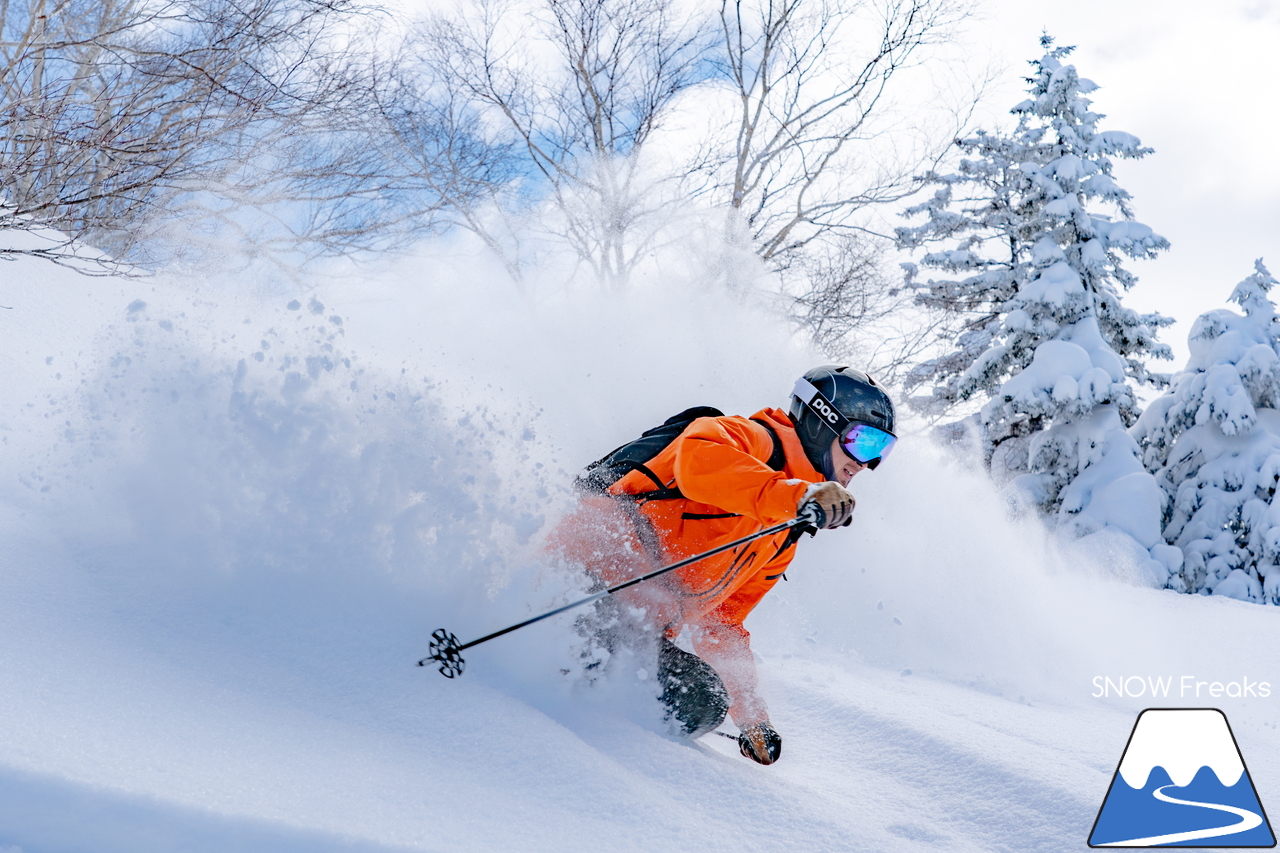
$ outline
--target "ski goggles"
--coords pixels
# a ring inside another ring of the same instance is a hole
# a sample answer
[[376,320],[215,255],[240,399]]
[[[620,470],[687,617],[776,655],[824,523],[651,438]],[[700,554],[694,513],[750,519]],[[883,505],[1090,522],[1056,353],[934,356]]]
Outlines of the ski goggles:
[[841,437],[841,444],[846,453],[855,460],[873,470],[877,467],[882,459],[888,456],[896,443],[896,437],[887,431],[862,423],[853,423]]

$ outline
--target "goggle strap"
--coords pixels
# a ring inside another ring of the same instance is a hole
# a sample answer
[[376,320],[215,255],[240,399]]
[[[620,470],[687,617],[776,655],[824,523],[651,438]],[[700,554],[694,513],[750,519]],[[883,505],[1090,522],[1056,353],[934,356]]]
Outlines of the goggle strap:
[[802,376],[797,381],[792,393],[820,417],[825,425],[836,435],[841,436],[837,424],[848,423],[849,419],[814,385]]

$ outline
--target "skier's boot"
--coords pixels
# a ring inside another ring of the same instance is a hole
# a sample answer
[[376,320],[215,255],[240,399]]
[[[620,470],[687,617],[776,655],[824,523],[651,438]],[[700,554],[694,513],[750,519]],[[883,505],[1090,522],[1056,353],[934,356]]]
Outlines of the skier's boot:
[[679,648],[663,636],[659,641],[658,662],[658,680],[663,689],[661,700],[666,710],[666,720],[673,733],[692,739],[714,731],[724,721],[729,705],[729,697],[721,679],[712,667],[700,658]]
[[744,728],[738,737],[740,749],[743,755],[763,765],[768,765],[777,761],[781,753],[781,738],[768,721],[756,724]]

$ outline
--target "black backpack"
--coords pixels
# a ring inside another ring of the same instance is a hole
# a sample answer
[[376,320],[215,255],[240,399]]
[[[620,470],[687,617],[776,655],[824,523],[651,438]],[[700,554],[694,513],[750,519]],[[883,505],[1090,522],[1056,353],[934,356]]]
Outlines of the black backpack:
[[[662,424],[645,431],[640,437],[617,448],[602,458],[588,465],[575,480],[575,486],[584,493],[604,494],[608,488],[633,470],[638,470],[654,482],[656,488],[651,491],[621,496],[636,500],[663,500],[683,497],[678,487],[665,485],[645,464],[664,450],[683,433],[694,420],[704,417],[723,417],[725,413],[713,407],[697,406],[685,410],[669,418]],[[760,419],[751,419],[767,428],[773,441],[773,450],[767,463],[772,470],[781,471],[785,466],[785,453],[780,440],[773,428]]]

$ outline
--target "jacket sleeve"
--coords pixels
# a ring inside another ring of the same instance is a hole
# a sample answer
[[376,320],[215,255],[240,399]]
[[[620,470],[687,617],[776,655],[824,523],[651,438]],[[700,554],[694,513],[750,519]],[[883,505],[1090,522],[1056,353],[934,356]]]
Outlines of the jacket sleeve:
[[794,518],[800,501],[810,482],[788,478],[785,473],[772,470],[766,463],[773,450],[772,439],[764,428],[744,418],[726,417],[722,418],[703,418],[696,421],[677,439],[674,472],[676,483],[686,498],[749,517],[765,525],[772,525]]

